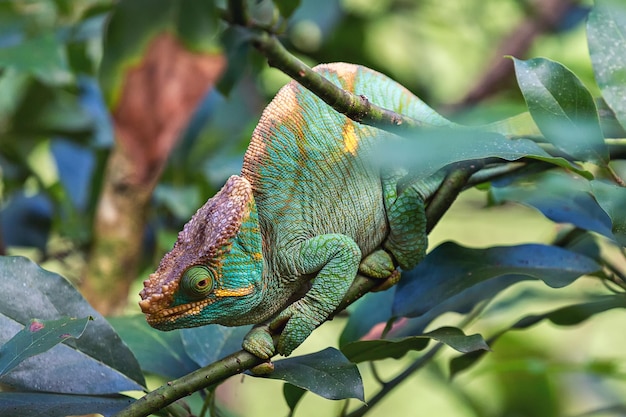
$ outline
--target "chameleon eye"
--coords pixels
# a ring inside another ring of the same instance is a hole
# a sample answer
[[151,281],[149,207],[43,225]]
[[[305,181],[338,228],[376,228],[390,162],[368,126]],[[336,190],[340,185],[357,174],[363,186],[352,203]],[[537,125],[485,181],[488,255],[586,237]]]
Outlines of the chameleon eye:
[[212,291],[214,284],[214,272],[208,267],[200,265],[196,265],[188,268],[183,274],[181,281],[181,288],[185,293],[185,294],[191,298],[198,299],[202,298]]

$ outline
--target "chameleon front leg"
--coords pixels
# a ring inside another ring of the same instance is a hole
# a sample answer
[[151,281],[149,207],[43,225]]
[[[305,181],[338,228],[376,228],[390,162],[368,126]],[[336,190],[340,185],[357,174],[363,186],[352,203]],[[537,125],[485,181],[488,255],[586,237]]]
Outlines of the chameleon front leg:
[[339,234],[327,234],[314,237],[302,243],[292,256],[299,273],[304,274],[317,274],[312,282],[312,286],[303,297],[290,305],[281,312],[270,322],[269,327],[260,326],[254,328],[244,341],[244,348],[263,358],[267,358],[271,356],[268,351],[268,346],[271,341],[271,332],[283,328],[278,341],[277,349],[280,354],[287,356],[307,338],[315,328],[325,321],[341,302],[356,275],[361,257],[361,252],[357,244],[347,236]]

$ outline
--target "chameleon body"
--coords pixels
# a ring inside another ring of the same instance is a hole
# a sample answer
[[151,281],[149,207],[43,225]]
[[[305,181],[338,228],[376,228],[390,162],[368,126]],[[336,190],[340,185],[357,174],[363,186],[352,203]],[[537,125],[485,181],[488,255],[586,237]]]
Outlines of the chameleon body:
[[[244,340],[243,348],[266,359],[275,353],[270,331],[282,328],[277,346],[279,354],[288,355],[320,324],[331,315],[344,296],[357,273],[376,278],[394,279],[396,267],[413,268],[424,256],[427,243],[424,204],[425,193],[416,183],[398,191],[398,182],[405,172],[401,167],[380,167],[372,163],[371,155],[383,141],[401,140],[376,128],[359,124],[340,114],[294,81],[283,88],[265,110],[254,132],[239,176],[232,176],[218,193],[200,208],[180,233],[172,250],[164,256],[157,270],[144,283],[140,305],[152,327],[164,330],[216,323],[230,326],[266,322],[254,328]],[[315,70],[340,87],[366,97],[382,107],[441,126],[449,123],[402,86],[377,72],[355,65],[338,63],[317,66]]]

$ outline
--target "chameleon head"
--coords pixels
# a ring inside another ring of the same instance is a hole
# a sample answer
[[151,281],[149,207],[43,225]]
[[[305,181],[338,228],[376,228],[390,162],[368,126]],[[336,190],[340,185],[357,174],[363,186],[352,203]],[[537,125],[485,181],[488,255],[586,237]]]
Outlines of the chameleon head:
[[232,176],[218,193],[206,202],[183,228],[172,250],[163,257],[157,270],[145,281],[139,304],[150,325],[161,330],[199,326],[212,323],[227,325],[239,325],[246,313],[258,305],[261,299],[261,285],[263,262],[261,242],[257,213],[250,183],[244,177]]

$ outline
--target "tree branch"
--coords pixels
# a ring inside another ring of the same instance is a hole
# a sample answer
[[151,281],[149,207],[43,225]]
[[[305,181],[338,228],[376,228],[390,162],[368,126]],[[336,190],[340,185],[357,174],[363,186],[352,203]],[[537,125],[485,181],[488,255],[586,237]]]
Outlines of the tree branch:
[[434,128],[440,128],[378,106],[362,95],[355,95],[338,87],[316,72],[300,60],[288,52],[276,37],[266,32],[261,32],[253,38],[253,45],[267,58],[269,65],[280,70],[309,90],[337,111],[358,122],[396,133],[400,133],[412,129],[429,127]]

